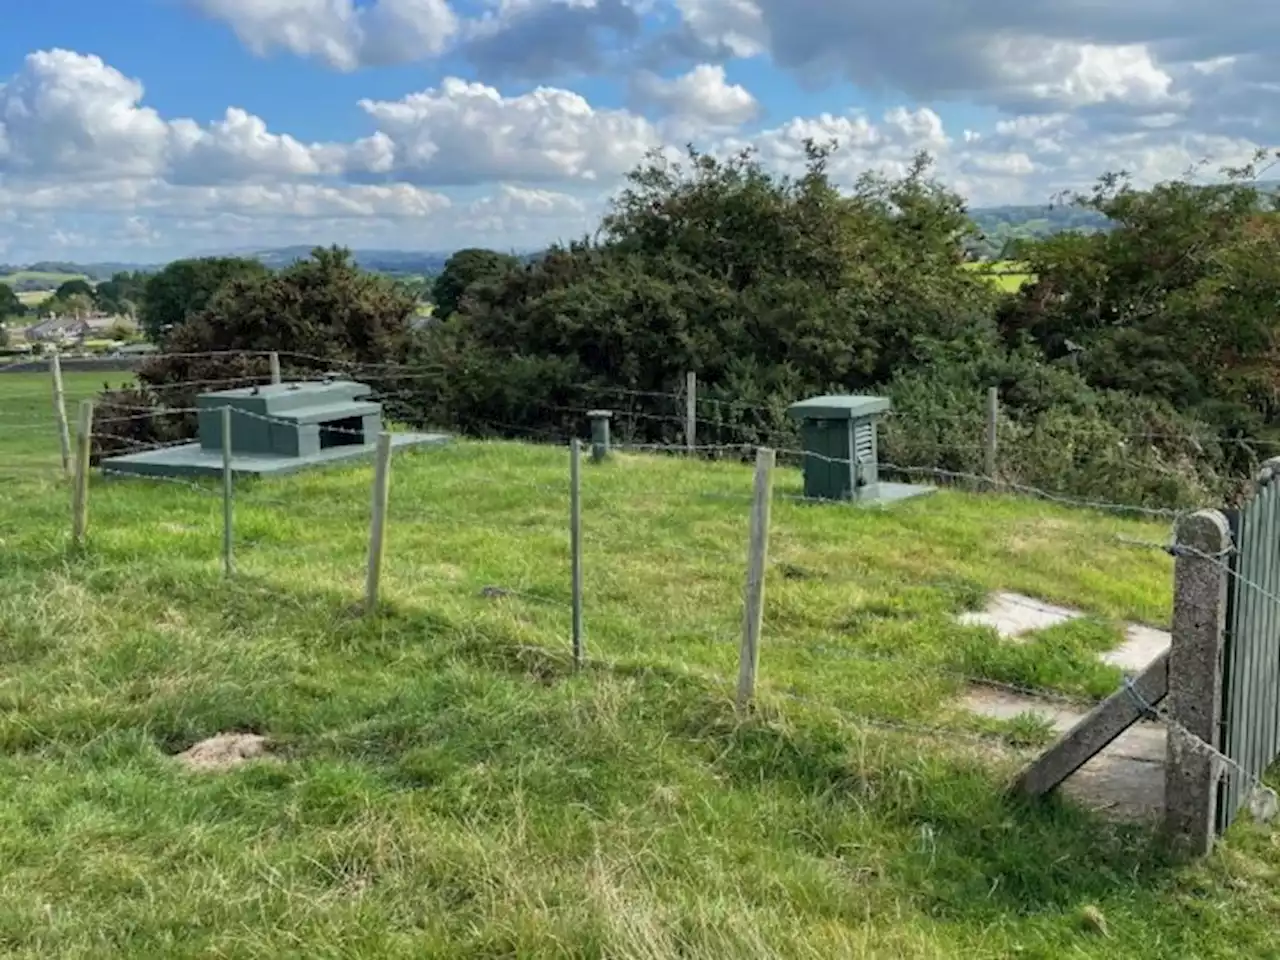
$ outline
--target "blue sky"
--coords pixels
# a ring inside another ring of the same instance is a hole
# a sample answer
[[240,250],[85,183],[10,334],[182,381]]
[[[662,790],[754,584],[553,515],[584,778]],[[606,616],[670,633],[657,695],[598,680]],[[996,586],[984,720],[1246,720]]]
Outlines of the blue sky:
[[899,173],[918,149],[936,156],[938,176],[975,204],[1044,202],[1060,189],[1083,186],[1108,169],[1126,168],[1143,182],[1177,176],[1193,163],[1232,164],[1280,139],[1275,107],[1280,61],[1269,48],[1280,14],[1259,0],[1226,0],[1199,14],[1181,0],[1137,0],[1111,13],[1092,0],[1012,3],[1008,0],[907,0],[875,5],[855,0],[113,0],[27,0],[0,36],[0,263],[46,258],[161,260],[194,252],[311,242],[444,250],[467,243],[527,248],[590,229],[623,175],[651,148],[694,142],[715,152],[750,145],[778,171],[793,172],[806,135],[841,143],[834,174],[848,184],[867,168]]

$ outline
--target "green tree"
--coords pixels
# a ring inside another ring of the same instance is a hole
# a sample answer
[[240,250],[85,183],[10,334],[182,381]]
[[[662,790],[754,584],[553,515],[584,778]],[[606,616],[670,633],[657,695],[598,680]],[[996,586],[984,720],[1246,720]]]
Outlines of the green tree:
[[12,316],[22,316],[26,311],[22,302],[8,285],[0,283],[0,319]]
[[1258,188],[1253,167],[1229,171],[1226,183],[1210,186],[1179,180],[1139,190],[1124,176],[1104,176],[1091,193],[1075,197],[1076,205],[1109,218],[1114,227],[1106,233],[1066,233],[1020,246],[1036,281],[1008,303],[1000,321],[1010,343],[1029,338],[1052,360],[1073,364],[1093,386],[1162,399],[1234,433],[1249,435],[1266,423],[1280,423],[1280,312],[1280,215],[1275,194]]
[[149,339],[159,342],[167,332],[177,328],[206,307],[223,286],[233,281],[263,278],[269,271],[257,260],[232,257],[212,257],[174,261],[148,279],[144,287],[140,315],[141,326]]
[[98,284],[94,292],[97,305],[104,312],[114,314],[123,314],[136,317],[144,297],[148,276],[141,272],[122,272],[115,274],[109,279]]
[[59,316],[85,316],[93,312],[95,305],[92,296],[77,292],[73,292],[65,296],[53,295],[41,303],[38,309],[41,314],[49,314]]
[[[993,348],[997,340],[992,314],[996,293],[963,268],[961,242],[971,229],[961,200],[932,182],[924,157],[902,181],[866,176],[851,197],[841,196],[827,176],[829,149],[810,144],[808,171],[797,179],[771,175],[750,152],[724,161],[692,151],[686,163],[670,163],[656,155],[634,173],[602,224],[600,240],[554,249],[534,265],[470,289],[457,316],[430,333],[429,349],[449,373],[441,382],[457,392],[439,400],[466,425],[500,422],[537,427],[565,425],[591,389],[673,390],[688,369],[697,370],[706,398],[733,398],[740,408],[735,425],[758,437],[785,421],[782,399],[835,387],[858,391],[886,381],[899,365],[940,361],[952,353]],[[771,409],[767,424],[744,408],[753,403]],[[676,425],[649,439],[671,439]]]
[[92,301],[95,295],[93,286],[86,280],[82,278],[75,278],[66,281],[59,285],[53,295],[56,300],[64,302],[70,301],[74,297],[83,297]]
[[435,305],[435,313],[441,317],[451,316],[459,310],[464,297],[471,288],[479,284],[496,282],[519,267],[520,262],[516,257],[481,248],[467,248],[456,252],[447,260],[441,272],[434,280],[431,290],[431,298]]

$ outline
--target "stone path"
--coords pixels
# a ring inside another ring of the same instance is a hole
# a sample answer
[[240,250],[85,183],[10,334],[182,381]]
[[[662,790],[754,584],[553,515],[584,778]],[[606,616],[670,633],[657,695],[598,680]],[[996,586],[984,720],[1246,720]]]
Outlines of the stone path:
[[[1078,800],[1119,819],[1145,819],[1159,816],[1163,808],[1166,734],[1162,723],[1145,722],[1134,725],[1065,782],[1061,789]],[[1082,613],[1012,593],[996,593],[982,612],[965,614],[958,618],[962,624],[993,627],[1002,639],[1014,642],[1030,640],[1030,634],[1081,617]],[[964,699],[962,706],[980,715],[1007,720],[1029,712],[1041,716],[1060,734],[1069,730],[1087,714],[1062,703],[975,686]],[[1125,640],[1119,648],[1101,655],[1100,660],[1135,675],[1169,647],[1170,635],[1165,631],[1133,623],[1125,628]]]

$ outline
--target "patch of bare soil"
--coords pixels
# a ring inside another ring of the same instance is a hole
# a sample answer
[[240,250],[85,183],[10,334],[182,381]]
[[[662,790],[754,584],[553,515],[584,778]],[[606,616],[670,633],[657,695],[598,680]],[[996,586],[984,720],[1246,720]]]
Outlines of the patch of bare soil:
[[218,735],[198,742],[185,751],[176,755],[176,759],[189,769],[198,772],[219,772],[234,768],[254,759],[267,755],[265,737],[254,734],[229,733]]

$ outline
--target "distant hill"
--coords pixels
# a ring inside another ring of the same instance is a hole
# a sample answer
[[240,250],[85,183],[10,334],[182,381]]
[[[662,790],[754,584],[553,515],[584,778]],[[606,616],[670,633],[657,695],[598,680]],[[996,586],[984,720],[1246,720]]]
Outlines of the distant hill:
[[[359,249],[351,251],[355,260],[363,269],[394,276],[431,275],[438,274],[453,251],[405,251],[370,249],[364,250]],[[314,247],[299,245],[289,247],[235,251],[233,255],[256,258],[271,269],[278,269],[309,256]]]
[[1013,241],[1037,239],[1072,230],[1090,232],[1107,229],[1111,221],[1094,211],[1068,205],[1047,205],[1041,206],[1012,205],[970,210],[970,216],[980,232],[981,238],[970,245],[970,252],[981,259],[997,260],[1011,256],[1009,246]]
[[80,263],[59,261],[40,261],[32,263],[19,265],[7,265],[0,262],[0,276],[22,274],[55,276],[63,278],[84,277],[94,281],[106,280],[116,273],[125,271],[144,270],[149,271],[159,269],[159,265],[143,265],[131,263],[117,262]]
[[[1013,254],[1007,247],[1012,240],[1037,239],[1071,230],[1089,232],[1109,229],[1110,221],[1097,212],[1064,203],[1039,205],[1012,205],[973,209],[968,212],[981,233],[981,239],[970,245],[970,252],[982,260],[995,260],[1006,259]],[[1280,181],[1257,181],[1256,188],[1263,193],[1280,193]]]

